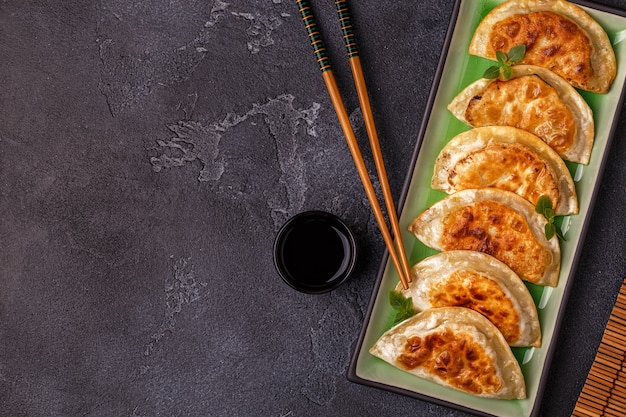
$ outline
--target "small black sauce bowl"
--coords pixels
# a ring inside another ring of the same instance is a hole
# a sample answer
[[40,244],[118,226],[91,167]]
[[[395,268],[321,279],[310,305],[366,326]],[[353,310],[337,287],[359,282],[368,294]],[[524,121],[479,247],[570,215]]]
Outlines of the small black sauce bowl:
[[289,219],[281,228],[276,237],[274,245],[274,261],[277,272],[288,285],[301,292],[311,294],[321,294],[332,290],[338,287],[348,279],[355,267],[357,256],[357,246],[355,237],[347,225],[335,215],[324,211],[315,210],[300,213]]

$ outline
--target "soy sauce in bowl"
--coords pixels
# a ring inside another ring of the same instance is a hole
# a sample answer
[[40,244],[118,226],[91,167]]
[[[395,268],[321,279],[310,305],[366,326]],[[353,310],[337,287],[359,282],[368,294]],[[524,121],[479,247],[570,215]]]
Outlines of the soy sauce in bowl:
[[276,269],[285,282],[297,290],[307,293],[323,293],[331,290],[342,284],[347,279],[354,268],[356,261],[356,242],[352,233],[345,223],[332,214],[322,211],[309,211],[298,214],[286,222],[279,231],[274,246],[274,258]]

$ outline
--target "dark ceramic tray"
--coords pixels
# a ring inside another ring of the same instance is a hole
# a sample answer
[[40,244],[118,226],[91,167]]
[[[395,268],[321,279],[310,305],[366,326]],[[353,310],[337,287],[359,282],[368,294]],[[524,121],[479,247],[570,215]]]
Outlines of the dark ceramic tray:
[[[369,354],[369,349],[384,332],[392,326],[395,313],[388,301],[388,294],[397,285],[398,277],[387,257],[381,266],[372,297],[348,372],[350,381],[388,390],[485,416],[524,417],[537,415],[558,330],[564,318],[563,314],[601,178],[606,158],[623,102],[626,71],[626,12],[590,3],[577,2],[605,29],[613,45],[617,60],[618,74],[608,94],[581,93],[593,111],[596,130],[595,140],[590,161],[587,166],[571,163],[566,163],[576,183],[580,209],[579,214],[562,218],[562,227],[567,241],[561,241],[561,270],[558,287],[541,287],[527,284],[537,306],[542,332],[542,348],[512,348],[520,364],[527,386],[527,400],[495,400],[476,397],[422,379],[400,370]],[[410,263],[413,264],[436,252],[424,246],[407,231],[407,227],[415,217],[430,205],[444,197],[442,192],[431,189],[430,182],[435,159],[445,143],[457,134],[470,128],[457,120],[446,107],[464,87],[481,77],[486,68],[492,65],[491,61],[468,55],[467,50],[474,31],[482,17],[503,0],[458,0],[455,5],[441,58],[422,125],[401,201],[400,224]]]

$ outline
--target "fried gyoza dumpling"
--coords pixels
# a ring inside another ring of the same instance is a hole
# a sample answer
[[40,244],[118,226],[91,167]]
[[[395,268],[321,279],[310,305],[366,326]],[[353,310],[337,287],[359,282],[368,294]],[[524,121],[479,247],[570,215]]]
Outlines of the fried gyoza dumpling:
[[536,136],[521,129],[503,126],[491,126],[471,129],[456,136],[442,149],[436,160],[431,184],[434,189],[439,189],[449,194],[465,189],[474,189],[492,187],[514,192],[531,202],[534,207],[541,196],[547,196],[551,201],[557,215],[574,214],[578,213],[578,204],[575,186],[570,173],[564,162],[552,149]]
[[508,266],[491,256],[477,251],[453,250],[433,255],[421,261],[412,267],[411,272],[412,281],[406,291],[400,283],[395,290],[407,298],[411,297],[415,310],[422,311],[433,308],[454,306],[469,308],[488,318],[500,331],[510,346],[530,346],[539,347],[541,343],[541,334],[536,307],[528,290],[520,278]]
[[522,399],[526,397],[524,380],[519,365],[502,335],[494,325],[482,315],[470,309],[459,307],[445,307],[427,310],[404,321],[384,333],[369,352],[398,368],[425,379],[462,391],[482,397],[505,399]]
[[566,81],[551,71],[540,67],[528,65],[517,65],[512,67],[512,75],[509,80],[499,79],[480,79],[469,85],[449,104],[448,109],[460,120],[473,127],[498,125],[503,126],[513,126],[530,132],[539,137],[560,155],[563,159],[584,164],[588,164],[594,140],[594,123],[592,111],[580,94]]
[[522,279],[540,285],[557,286],[560,268],[560,249],[557,236],[547,240],[545,234],[546,219],[536,211],[532,204],[515,193],[493,188],[463,190],[448,196],[432,205],[418,216],[409,226],[409,230],[425,245],[440,251],[455,250],[474,250],[489,254],[506,264]]
[[496,51],[507,53],[513,46],[526,44],[526,54],[520,63],[540,66],[552,70],[577,88],[598,93],[607,93],[616,75],[616,58],[609,39],[603,28],[580,7],[564,0],[510,0],[494,8],[484,17],[474,34],[469,49],[470,54],[496,60]]

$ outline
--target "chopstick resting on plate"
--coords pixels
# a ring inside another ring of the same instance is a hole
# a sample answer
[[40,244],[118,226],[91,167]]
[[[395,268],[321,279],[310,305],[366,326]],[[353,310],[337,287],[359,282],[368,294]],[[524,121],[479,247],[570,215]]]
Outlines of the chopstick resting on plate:
[[313,48],[317,62],[339,120],[340,124],[359,175],[390,256],[404,288],[408,288],[410,280],[409,266],[400,231],[397,216],[390,189],[371,108],[353,31],[349,12],[345,0],[340,0],[335,2],[341,25],[345,45],[347,50],[355,84],[369,139],[390,222],[395,238],[395,244],[386,222],[385,217],[369,175],[331,68],[329,60],[309,3],[305,0],[296,0],[297,5],[309,39]]

